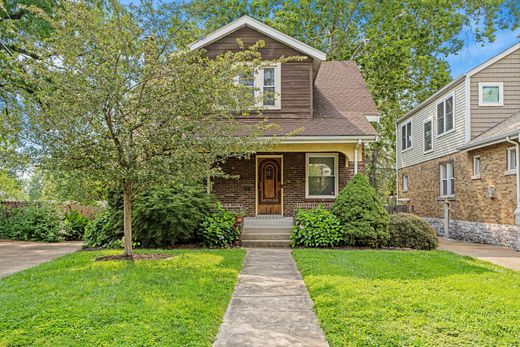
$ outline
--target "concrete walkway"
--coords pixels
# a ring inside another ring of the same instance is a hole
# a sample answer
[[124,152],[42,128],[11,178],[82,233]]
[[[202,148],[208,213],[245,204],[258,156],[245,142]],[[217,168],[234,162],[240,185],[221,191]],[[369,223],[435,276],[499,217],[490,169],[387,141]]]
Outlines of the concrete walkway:
[[516,271],[520,271],[520,252],[517,252],[511,248],[481,244],[472,243],[444,238],[439,238],[439,249],[451,251],[460,255],[469,256],[496,264]]
[[23,270],[66,254],[80,250],[83,242],[79,241],[56,243],[30,242],[20,241],[14,241],[0,240],[0,278],[4,277],[19,271]]
[[263,346],[328,346],[312,309],[313,303],[309,296],[289,249],[249,248],[247,253],[243,269],[239,275],[238,282],[216,339],[214,346]]

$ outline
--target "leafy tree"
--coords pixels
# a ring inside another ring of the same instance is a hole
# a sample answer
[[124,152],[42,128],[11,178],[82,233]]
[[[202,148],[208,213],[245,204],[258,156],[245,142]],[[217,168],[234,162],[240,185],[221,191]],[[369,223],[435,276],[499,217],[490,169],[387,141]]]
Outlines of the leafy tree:
[[14,175],[5,170],[0,170],[0,200],[10,199],[19,200],[24,198],[21,181]]
[[[24,151],[42,168],[82,175],[88,180],[101,182],[105,186],[123,191],[124,216],[125,254],[131,255],[132,199],[134,194],[147,188],[159,185],[183,186],[199,183],[208,176],[222,174],[216,163],[227,156],[248,153],[256,148],[258,135],[262,133],[262,125],[250,129],[250,135],[246,137],[233,136],[239,126],[234,117],[237,113],[246,114],[255,105],[250,90],[234,82],[237,75],[250,72],[260,64],[258,49],[261,42],[249,49],[235,53],[228,53],[217,59],[206,59],[201,52],[179,50],[172,52],[165,48],[170,37],[152,36],[138,25],[135,17],[114,0],[107,7],[85,1],[63,2],[53,17],[40,13],[51,27],[53,34],[45,40],[34,43],[30,48],[45,59],[19,62],[29,73],[24,76],[30,83],[38,86],[33,94],[23,93],[26,119],[23,135]],[[241,64],[247,60],[252,64]]]

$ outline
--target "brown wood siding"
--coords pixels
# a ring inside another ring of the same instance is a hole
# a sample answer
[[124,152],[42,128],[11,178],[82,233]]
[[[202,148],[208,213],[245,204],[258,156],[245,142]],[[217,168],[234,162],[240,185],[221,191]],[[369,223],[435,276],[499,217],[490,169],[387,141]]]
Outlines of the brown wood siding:
[[[517,51],[507,56],[477,73],[471,77],[471,137],[472,139],[509,117],[520,109],[520,50]],[[503,82],[504,90],[504,106],[479,106],[479,89],[478,84],[483,82]]]
[[[265,43],[265,47],[260,50],[263,59],[278,59],[282,57],[301,56],[307,58],[303,61],[283,63],[281,67],[281,110],[265,110],[262,115],[271,118],[312,118],[312,80],[313,72],[312,59],[288,46],[260,33],[255,30],[248,27],[244,27],[205,47],[208,56],[213,58],[228,51],[238,51],[240,48],[236,39],[241,39],[246,47],[250,46],[262,39]],[[254,118],[256,115],[252,115],[247,118]]]

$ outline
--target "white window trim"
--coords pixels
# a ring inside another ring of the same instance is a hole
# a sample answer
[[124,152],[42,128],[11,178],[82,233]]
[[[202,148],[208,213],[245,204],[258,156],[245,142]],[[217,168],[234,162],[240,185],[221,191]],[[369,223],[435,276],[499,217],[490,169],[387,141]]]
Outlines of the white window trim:
[[[413,135],[412,137],[413,131],[413,124],[412,119],[409,120],[400,126],[400,140],[401,152],[405,152],[411,150],[413,147]],[[406,125],[411,124],[410,127],[410,147],[408,147],[405,149],[402,148],[402,128],[408,126]]]
[[504,173],[504,175],[516,175],[516,168],[511,168],[510,155],[510,153],[511,151],[515,153],[515,157],[516,155],[516,147],[508,147],[506,150],[506,170]]
[[[480,154],[472,157],[472,179],[480,179],[481,175],[481,165],[482,163]],[[475,167],[476,159],[479,159],[479,171],[477,174],[475,171]]]
[[[442,198],[453,198],[455,195],[453,191],[450,191],[451,186],[447,183],[447,193],[450,193],[448,194],[441,194],[443,193],[442,188],[442,180],[443,182],[442,173],[442,166],[444,166],[450,164],[452,168],[453,180],[455,180],[455,175],[454,166],[452,162],[444,162],[446,163],[441,163],[439,166],[439,185],[440,183],[439,190],[439,197]],[[455,181],[454,184],[455,186]]]
[[[456,103],[455,92],[451,92],[435,103],[435,115],[436,115],[435,119],[436,127],[436,138],[439,138],[448,134],[456,131]],[[438,126],[438,110],[437,106],[442,103],[444,103],[444,112],[445,110],[445,101],[450,98],[451,96],[453,99],[453,110],[452,114],[453,120],[453,128],[447,131],[445,131],[441,133],[437,132],[439,131]]]
[[[402,178],[402,192],[408,192],[409,188],[409,180],[408,175],[403,175]],[[406,187],[404,183],[405,181],[405,177],[406,179]]]
[[[479,106],[488,107],[504,106],[503,105],[504,101],[503,86],[503,82],[482,82],[478,84],[479,92]],[[486,87],[499,87],[499,102],[485,103],[483,99],[483,88]]]
[[[433,152],[434,148],[434,140],[433,142],[434,136],[433,137],[434,132],[434,128],[433,125],[434,123],[432,118],[430,117],[423,121],[422,138],[423,136],[423,154],[427,154]],[[429,123],[427,122],[431,122],[431,149],[425,151],[425,141],[424,128],[426,123]]]
[[[339,158],[338,153],[306,153],[305,168],[305,199],[335,199],[338,195],[338,187],[339,179],[338,181],[339,173],[339,164],[338,162]],[[308,173],[309,165],[309,159],[313,157],[334,157],[335,183],[335,190],[334,195],[309,195],[309,177]]]
[[[278,63],[261,67],[259,71],[255,72],[255,97],[257,101],[257,106],[269,110],[277,110],[281,109],[281,64],[279,61]],[[263,74],[264,68],[275,68],[275,105],[264,105],[262,96],[263,92],[263,84],[264,78]]]

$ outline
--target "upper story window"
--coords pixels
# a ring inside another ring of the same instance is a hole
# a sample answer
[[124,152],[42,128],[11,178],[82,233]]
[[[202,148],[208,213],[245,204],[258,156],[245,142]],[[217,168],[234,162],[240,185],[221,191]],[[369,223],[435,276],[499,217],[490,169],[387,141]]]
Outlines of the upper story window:
[[450,197],[454,196],[454,176],[453,163],[449,162],[440,165],[440,197]]
[[487,83],[479,83],[479,106],[503,106],[503,82],[489,82],[491,83],[485,82]]
[[275,65],[261,68],[249,74],[245,74],[238,77],[238,82],[246,86],[251,87],[251,91],[253,96],[256,101],[256,106],[268,109],[281,109],[281,63]]
[[401,126],[401,147],[402,151],[409,149],[412,147],[412,123],[410,119],[408,122]]
[[506,173],[512,173],[512,174],[516,173],[517,166],[518,164],[517,162],[516,149],[515,147],[511,147],[507,149],[507,165],[506,169],[507,169]]
[[428,119],[424,122],[423,127],[423,137],[424,147],[423,149],[424,153],[428,153],[432,151],[433,150],[432,121],[431,119]]
[[439,136],[449,132],[454,129],[454,99],[453,94],[437,104],[437,136]]
[[333,153],[330,154],[326,153],[306,154],[306,198],[333,198],[337,196],[338,182],[338,177],[337,173],[338,167],[338,155]]

